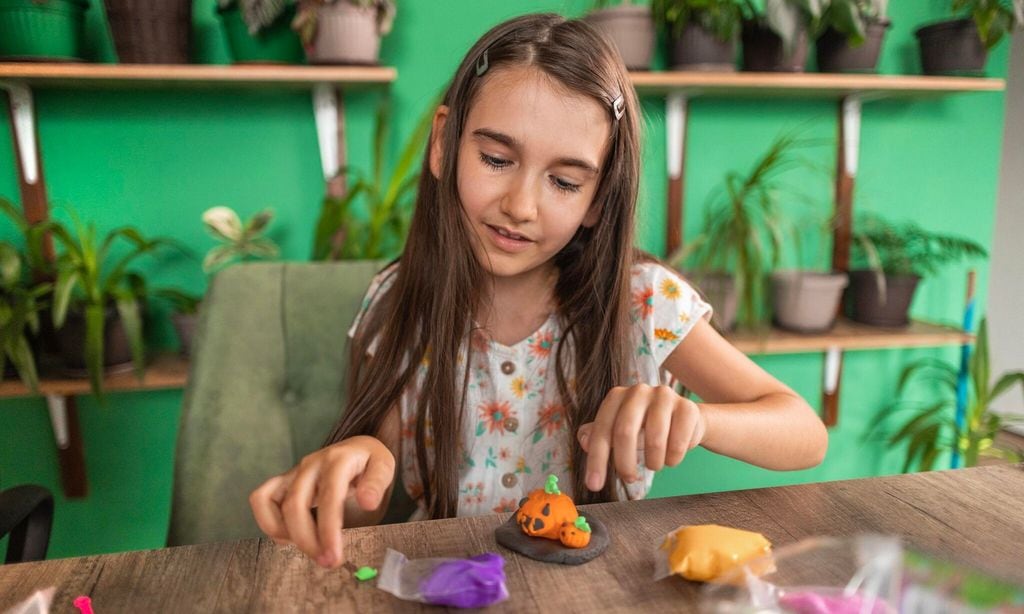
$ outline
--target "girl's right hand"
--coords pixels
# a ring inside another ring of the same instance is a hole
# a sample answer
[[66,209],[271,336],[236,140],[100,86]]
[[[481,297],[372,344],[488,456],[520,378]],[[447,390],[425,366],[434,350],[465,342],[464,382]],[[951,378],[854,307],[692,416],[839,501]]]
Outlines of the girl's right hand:
[[[309,454],[293,469],[268,480],[251,493],[249,499],[258,527],[279,545],[293,544],[323,567],[335,567],[344,561],[341,534],[346,514],[364,517],[357,525],[380,522],[395,475],[395,456],[386,444],[377,438],[366,436],[355,436]],[[315,519],[312,510],[315,506],[317,510]]]

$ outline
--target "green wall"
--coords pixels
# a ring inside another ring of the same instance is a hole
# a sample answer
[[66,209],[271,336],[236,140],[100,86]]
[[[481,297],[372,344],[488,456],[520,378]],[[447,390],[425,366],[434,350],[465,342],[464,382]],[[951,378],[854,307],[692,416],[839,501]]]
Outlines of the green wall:
[[[146,91],[57,89],[36,93],[39,133],[50,197],[59,217],[68,206],[104,229],[129,222],[148,234],[170,236],[193,248],[198,259],[213,244],[199,223],[202,210],[224,203],[247,215],[267,206],[275,208],[274,233],[287,259],[307,259],[322,186],[310,96],[300,92],[213,90]],[[181,393],[169,392],[113,394],[105,407],[83,398],[79,405],[91,493],[83,500],[65,500],[60,492],[54,442],[42,399],[0,400],[0,488],[31,481],[51,487],[58,499],[50,557],[58,557],[162,546],[168,520],[172,462]],[[1003,120],[1003,94],[991,92],[912,102],[873,102],[865,105],[856,207],[915,219],[935,230],[960,233],[990,246]],[[839,427],[832,429],[829,454],[820,468],[783,475],[759,470],[699,450],[655,480],[656,496],[887,474],[899,470],[899,453],[863,439],[877,412],[891,401],[899,367],[917,356],[934,355],[954,360],[954,349],[877,351],[846,354]],[[383,45],[383,62],[398,67],[399,79],[390,87],[396,122],[390,149],[396,151],[427,103],[440,90],[471,43],[490,26],[515,14],[546,9],[579,16],[590,2],[537,0],[503,3],[474,0],[402,0],[395,29]],[[835,102],[704,99],[692,101],[687,156],[687,236],[694,236],[707,194],[728,170],[745,170],[779,131],[803,125],[809,136],[835,141]],[[662,253],[665,187],[664,103],[658,97],[645,97],[644,183],[638,223],[641,247]],[[881,68],[884,73],[918,73],[919,67],[912,31],[917,25],[945,17],[946,0],[905,0],[891,5],[892,28],[886,42]],[[954,322],[961,318],[966,266],[956,266],[922,284],[913,307],[915,316]],[[816,405],[820,404],[821,355],[769,356],[758,361]],[[348,95],[350,164],[366,168],[372,116],[379,92]],[[196,0],[196,61],[225,63],[227,50],[209,0]],[[145,264],[154,282],[200,291],[206,285],[197,260],[178,256]],[[828,176],[804,170],[789,179],[826,211],[832,197]],[[113,61],[113,50],[101,13],[90,10],[89,46],[98,61]],[[19,200],[12,148],[0,145],[0,195]],[[829,249],[828,239],[806,236],[801,262],[824,267]],[[156,346],[173,347],[175,340],[162,312],[147,333]],[[834,147],[828,144],[808,153],[827,174],[834,168]],[[988,63],[991,75],[1005,76],[1007,44],[1002,43]],[[987,295],[987,265],[980,263],[979,297]],[[8,124],[0,124],[0,143],[10,143]],[[13,229],[4,224],[0,238],[14,239]]]

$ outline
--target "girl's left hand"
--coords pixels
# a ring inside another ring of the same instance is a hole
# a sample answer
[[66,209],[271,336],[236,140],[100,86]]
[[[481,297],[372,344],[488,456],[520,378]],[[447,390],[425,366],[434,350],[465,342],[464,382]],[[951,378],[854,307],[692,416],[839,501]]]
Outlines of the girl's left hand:
[[628,387],[614,387],[606,396],[593,422],[581,426],[577,434],[583,450],[587,453],[586,484],[591,491],[598,491],[604,486],[610,454],[614,454],[614,467],[619,477],[626,483],[638,481],[638,450],[643,450],[646,468],[654,471],[679,464],[687,452],[703,442],[706,430],[706,419],[696,402],[678,395],[671,387],[641,384]]

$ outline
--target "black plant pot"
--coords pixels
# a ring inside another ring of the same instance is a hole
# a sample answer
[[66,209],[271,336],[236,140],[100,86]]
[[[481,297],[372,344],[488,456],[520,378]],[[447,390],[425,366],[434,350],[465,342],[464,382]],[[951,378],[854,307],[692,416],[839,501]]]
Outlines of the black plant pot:
[[755,21],[745,21],[742,30],[742,49],[743,67],[744,71],[765,72],[804,72],[807,58],[808,46],[808,38],[805,28],[800,31],[791,54],[786,55],[782,39],[773,31]]
[[686,25],[680,37],[670,37],[670,50],[671,68],[675,70],[718,71],[735,71],[736,44],[735,40],[721,41],[711,32],[692,22]]
[[866,30],[866,40],[860,45],[855,47],[850,45],[846,36],[831,28],[827,29],[818,40],[816,46],[819,72],[837,73],[852,72],[876,72],[885,32],[891,25],[890,21],[886,19],[868,23]]
[[975,22],[970,19],[959,19],[938,23],[920,28],[915,32],[919,43],[923,73],[930,75],[983,75],[988,55],[987,51],[980,38]]
[[[66,373],[73,376],[87,377],[88,373],[85,360],[85,350],[86,330],[84,312],[69,310],[64,326],[57,332],[59,341],[61,362]],[[131,368],[132,360],[131,348],[120,317],[114,306],[106,308],[103,345],[103,367],[108,372],[116,372],[125,371]]]
[[919,275],[882,275],[885,290],[884,301],[879,287],[878,274],[870,270],[850,271],[849,303],[851,319],[861,323],[884,327],[901,327],[909,324],[908,312],[917,286],[921,279]]

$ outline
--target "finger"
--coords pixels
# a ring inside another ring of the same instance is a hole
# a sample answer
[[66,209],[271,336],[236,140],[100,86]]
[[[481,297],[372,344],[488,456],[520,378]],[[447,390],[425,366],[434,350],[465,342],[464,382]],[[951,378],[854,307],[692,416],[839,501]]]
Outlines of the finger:
[[593,429],[594,423],[590,422],[580,426],[577,433],[577,437],[584,452],[589,452],[589,438]]
[[656,397],[656,403],[648,408],[644,420],[643,432],[645,465],[649,470],[658,471],[664,467],[667,447],[669,437],[674,406],[673,400],[662,393]]
[[395,472],[395,460],[392,454],[386,449],[382,447],[372,452],[364,469],[358,479],[356,494],[356,501],[364,511],[373,511],[378,509],[386,492],[394,480]]
[[344,513],[345,501],[348,495],[352,481],[362,468],[359,457],[348,456],[329,456],[326,469],[321,473],[318,485],[319,499],[316,525],[320,548],[315,558],[319,564],[325,567],[332,567],[344,561],[341,531],[344,525]]
[[633,388],[631,393],[622,404],[616,417],[613,435],[613,447],[612,451],[616,471],[621,479],[627,483],[633,483],[639,479],[638,470],[638,452],[639,433],[643,425],[645,415],[651,400],[649,393],[647,388]]
[[321,464],[317,462],[309,465],[303,463],[290,486],[281,507],[285,524],[290,538],[301,551],[315,560],[320,556],[320,547],[317,537],[316,527],[311,510]]
[[285,525],[280,507],[280,503],[292,477],[286,474],[270,478],[254,490],[248,497],[258,528],[277,543],[281,541],[288,541],[289,536]]
[[691,441],[694,433],[697,416],[689,409],[688,404],[684,402],[679,403],[673,412],[671,428],[669,436],[665,463],[670,466],[675,466],[680,463],[691,448]]
[[615,422],[615,417],[627,389],[622,387],[616,387],[611,389],[602,402],[599,408],[589,433],[586,467],[586,487],[592,491],[600,491],[605,482],[607,467],[611,449],[612,430]]

